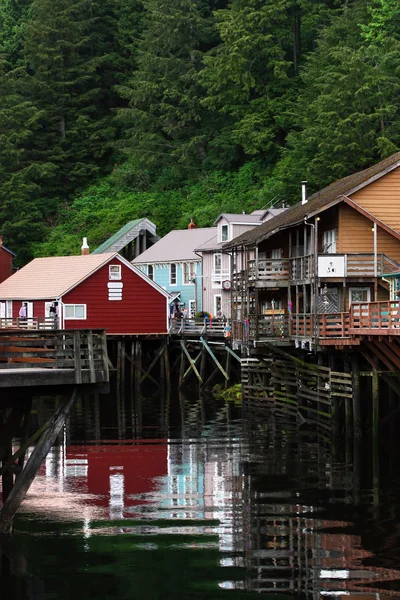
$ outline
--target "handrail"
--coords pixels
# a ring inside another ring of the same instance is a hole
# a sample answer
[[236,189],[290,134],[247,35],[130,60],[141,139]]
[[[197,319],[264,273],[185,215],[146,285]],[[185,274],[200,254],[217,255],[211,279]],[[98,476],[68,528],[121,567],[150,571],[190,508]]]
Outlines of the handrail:
[[392,301],[371,302],[359,303],[352,303],[350,310],[350,329],[375,329],[400,328],[400,301],[394,300]]
[[96,383],[98,373],[102,373],[99,380],[108,382],[108,366],[106,334],[105,330],[8,330],[4,330],[0,332],[0,378],[2,369],[7,368],[20,369],[34,366],[43,369],[68,369],[75,372],[75,384],[83,383],[82,371],[88,371],[88,377],[87,382]]

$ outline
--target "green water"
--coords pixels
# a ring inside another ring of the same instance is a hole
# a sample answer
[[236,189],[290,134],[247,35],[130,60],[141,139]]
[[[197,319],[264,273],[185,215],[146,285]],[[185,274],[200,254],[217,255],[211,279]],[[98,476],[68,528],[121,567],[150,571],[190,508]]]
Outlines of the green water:
[[[144,416],[143,428],[136,432],[128,415],[112,418],[115,409],[104,403],[77,407],[59,445],[49,454],[17,518],[12,562],[2,560],[1,599],[85,600],[90,599],[128,600],[250,598],[375,598],[400,597],[399,490],[398,464],[383,461],[378,488],[372,487],[368,456],[362,453],[357,459],[312,433],[281,423],[264,423],[258,416],[243,425],[239,408],[212,400],[173,399],[167,426],[153,406]],[[47,418],[43,406],[38,417]]]

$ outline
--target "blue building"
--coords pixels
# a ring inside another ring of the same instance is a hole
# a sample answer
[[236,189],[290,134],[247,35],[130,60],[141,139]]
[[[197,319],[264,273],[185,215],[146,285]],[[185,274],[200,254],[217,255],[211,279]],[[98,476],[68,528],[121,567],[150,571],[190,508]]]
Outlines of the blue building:
[[201,246],[214,237],[216,233],[216,228],[189,228],[185,230],[173,230],[160,240],[133,260],[132,263],[143,271],[150,278],[171,294],[171,300],[170,309],[172,314],[175,304],[179,306],[181,312],[189,317],[193,317],[195,313],[203,309],[202,304],[203,280],[201,255],[196,253],[195,249]]

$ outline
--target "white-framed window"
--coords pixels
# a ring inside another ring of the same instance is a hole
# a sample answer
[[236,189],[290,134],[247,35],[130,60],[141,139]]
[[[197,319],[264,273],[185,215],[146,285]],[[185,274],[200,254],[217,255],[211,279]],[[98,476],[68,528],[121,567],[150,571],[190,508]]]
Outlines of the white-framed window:
[[122,276],[122,274],[121,265],[114,264],[110,264],[112,265],[109,265],[109,279],[112,280],[121,280]]
[[65,320],[86,320],[86,304],[64,304],[64,316]]
[[221,242],[223,242],[228,241],[229,233],[229,229],[227,224],[225,224],[221,226]]
[[149,264],[147,270],[147,274],[149,278],[149,279],[154,280],[154,266]]
[[323,252],[329,254],[336,253],[337,239],[337,234],[336,229],[332,229],[334,230],[329,230],[324,232],[323,239],[323,243],[324,247]]
[[177,285],[177,267],[176,263],[171,263],[170,268],[170,285]]
[[222,296],[220,295],[215,295],[214,298],[214,317],[220,318],[222,315]]
[[195,274],[194,263],[190,263],[187,262],[183,263],[183,284],[188,285],[193,283],[192,279],[193,280],[195,276]]
[[214,253],[213,258],[212,286],[214,288],[220,288],[222,285],[222,279],[229,279],[226,273],[223,274],[222,267],[222,253]]
[[350,287],[349,290],[349,304],[356,303],[371,302],[371,289],[368,287]]

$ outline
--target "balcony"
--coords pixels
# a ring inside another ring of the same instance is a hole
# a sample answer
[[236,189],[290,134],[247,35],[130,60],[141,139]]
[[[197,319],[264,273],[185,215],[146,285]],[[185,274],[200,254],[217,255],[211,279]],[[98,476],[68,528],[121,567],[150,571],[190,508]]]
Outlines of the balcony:
[[289,259],[281,258],[283,259],[260,259],[257,261],[249,261],[248,268],[248,280],[254,285],[257,281],[261,285],[268,287],[268,284],[272,286],[287,285],[289,278]]
[[[327,254],[318,256],[318,273],[319,277],[368,277],[374,278],[375,274],[375,255],[372,253],[358,253],[354,254]],[[376,256],[376,275],[379,276],[399,270],[400,266],[386,255],[379,252]]]
[[[309,282],[314,278],[315,267],[313,254],[291,258],[250,260],[248,264],[248,270],[233,272],[232,277],[232,290],[240,290],[247,286],[264,287],[288,287],[291,282]],[[375,273],[375,257],[373,253],[358,253],[356,254],[324,254],[318,255],[318,276],[322,278],[351,278],[366,277],[373,278]],[[400,270],[400,265],[382,253],[378,253],[376,257],[376,272],[379,276]]]
[[400,302],[396,300],[392,301],[361,303],[352,303],[350,311],[350,335],[356,335],[362,334],[365,335],[400,335]]

